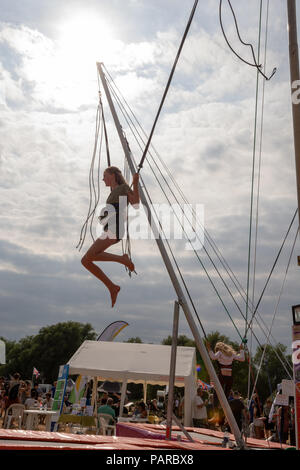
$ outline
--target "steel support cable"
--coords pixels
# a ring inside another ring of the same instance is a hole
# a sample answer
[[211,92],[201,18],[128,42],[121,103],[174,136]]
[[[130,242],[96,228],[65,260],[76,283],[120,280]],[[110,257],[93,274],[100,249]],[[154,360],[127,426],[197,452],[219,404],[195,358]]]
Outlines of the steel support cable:
[[[187,285],[185,281],[180,268],[177,262],[172,249],[168,241],[163,228],[156,211],[155,211],[153,203],[150,195],[145,184],[144,185],[143,179],[144,178],[140,177],[143,185],[144,190],[147,196],[149,201],[153,208],[154,213],[156,217],[157,223],[158,223],[161,230],[161,232],[165,237],[165,241],[168,246],[170,252],[174,263],[176,267],[180,277],[182,281],[187,294],[199,323],[205,338],[207,338],[206,333],[203,326],[192,298]],[[131,152],[132,159],[135,165],[136,166],[137,166],[134,158]]]
[[[177,269],[186,291],[192,306],[201,328],[205,338],[207,337],[203,326],[190,293],[179,266],[177,262],[172,249],[165,235],[163,228],[156,211],[155,212],[155,208],[154,211],[156,218],[161,230],[161,233],[163,233],[174,263]],[[128,125],[130,126],[127,119],[120,102],[117,96],[115,96],[114,90],[110,89],[115,98],[120,110],[122,113]],[[146,192],[148,199],[154,208],[151,197],[143,181],[142,176],[141,178],[144,190]],[[131,152],[132,159],[136,167],[137,167],[134,157]],[[141,149],[141,147],[138,141],[137,142]],[[107,86],[110,86],[109,81]],[[133,133],[134,137],[136,135]]]
[[144,161],[148,151],[157,122],[162,108],[168,91],[175,71],[177,63],[179,59],[184,43],[188,33],[198,4],[198,0],[195,0],[188,22],[181,41],[171,72],[165,89],[158,110],[151,130],[142,157],[138,166],[138,173],[142,169]]
[[236,29],[240,42],[244,45],[250,47],[254,62],[254,64],[251,63],[242,58],[233,48],[230,43],[227,37],[223,26],[222,15],[222,0],[220,0],[219,7],[219,20],[222,32],[226,42],[231,51],[238,57],[241,61],[250,66],[256,67],[258,72],[267,80],[270,80],[276,72],[276,68],[274,68],[270,76],[268,78],[261,70],[261,65],[257,63],[253,47],[251,43],[247,43],[243,41],[240,34],[235,13],[230,1],[231,0],[227,0],[230,7],[233,16]]
[[[131,117],[127,118],[128,114],[126,110],[124,108],[120,99],[115,91],[111,86],[111,84],[109,84],[111,88],[111,91],[119,107],[119,108],[123,115],[132,133],[140,148],[141,149],[142,148],[136,137],[136,136],[132,130],[129,120],[132,123]],[[261,329],[265,336],[267,337],[267,335],[259,323],[256,318],[258,325]],[[255,334],[255,338],[259,345],[261,345],[256,335]],[[246,318],[244,316],[241,311],[241,313],[244,319]],[[136,130],[136,127],[133,123],[133,125]],[[140,134],[138,132],[138,134],[140,138]],[[242,293],[240,291],[240,293],[242,297]],[[135,115],[132,112],[133,116]]]
[[[181,221],[179,219],[177,214],[175,212],[175,215],[183,231],[192,247],[195,254],[210,282],[216,294],[223,306],[232,323],[238,334],[241,340],[243,339],[237,327],[221,297],[214,283],[205,266],[194,247],[183,226]],[[222,276],[207,251],[203,245],[204,250],[208,256],[218,274],[230,295],[237,306],[240,309],[228,287]],[[146,161],[147,161],[152,172],[161,190],[165,196],[170,206],[171,203],[164,189],[154,171],[147,157],[146,156]],[[120,110],[124,117],[129,127],[131,128],[130,124],[127,119],[126,115],[126,111],[120,106],[119,100],[116,100],[118,105]],[[138,144],[141,149],[141,146],[136,138],[134,132],[133,134]],[[178,202],[177,199],[173,192],[174,199]],[[185,217],[184,211],[182,211],[182,212]],[[114,95],[115,99],[117,97]],[[168,188],[172,191],[170,187]]]
[[[242,287],[238,280],[225,259],[216,244],[213,239],[205,228],[201,226],[204,234],[212,249],[221,263],[223,267],[229,276],[231,280],[239,292]],[[190,206],[189,202],[175,179],[167,166],[164,161],[156,150],[151,143],[151,146],[160,162],[167,173],[169,177],[175,186],[182,199],[185,204],[187,204],[191,212],[192,217],[196,216],[194,208]],[[116,89],[132,115],[137,124],[141,130],[145,137],[147,137],[145,132],[138,120],[134,114],[130,106],[115,83],[113,79],[109,73],[106,68],[106,71],[111,81],[110,85],[112,84]],[[126,112],[128,118],[132,124],[142,142],[145,143],[136,126],[133,122],[128,113]],[[124,106],[121,104],[121,100],[113,88],[111,86],[111,90],[119,104],[119,107]],[[150,151],[149,150],[149,154],[157,166],[157,164]],[[198,236],[196,231],[192,225],[193,232]],[[165,177],[163,177],[168,186],[169,184]],[[161,175],[162,173],[160,169]]]
[[[199,323],[205,338],[207,338],[207,336],[201,321],[194,303],[189,291],[189,290],[185,281],[180,268],[177,262],[172,249],[168,241],[163,228],[156,211],[157,210],[153,209],[158,223],[160,228],[161,232],[165,237],[164,241],[166,242],[174,263],[176,267],[180,277],[182,281],[187,294]],[[152,208],[155,208],[154,207],[151,197],[146,187],[143,182],[143,178],[141,177],[142,182],[143,184],[143,188],[147,196],[149,201],[152,206]],[[132,159],[136,167],[137,167],[137,165],[132,154]]]
[[[267,342],[264,346],[259,366],[257,372],[252,392],[250,400],[252,399],[253,395],[257,382],[262,366],[266,350],[267,347],[269,343],[269,339],[274,323],[277,313],[283,290],[285,285],[288,272],[289,269],[292,256],[293,255],[296,242],[298,236],[299,228],[297,228],[295,237],[292,246],[291,252],[289,257],[287,266],[285,272],[284,278],[282,283],[277,302],[275,308],[273,316],[268,335]],[[289,377],[291,378],[291,374],[290,374],[286,371],[287,372]]]
[[87,230],[89,220],[92,216],[95,210],[95,205],[92,210],[93,203],[92,194],[92,180],[94,168],[94,164],[97,152],[99,132],[101,120],[100,103],[98,104],[96,115],[96,123],[95,132],[94,147],[90,166],[89,175],[89,202],[88,213],[85,221],[81,229],[80,235],[80,239],[76,247],[80,250],[82,248],[85,238]]
[[[141,125],[135,116],[129,105],[124,97],[111,77],[108,71],[106,72],[110,77],[111,83],[108,82],[112,92],[125,119],[135,139],[138,143],[140,149],[142,148],[137,139],[128,121],[129,120],[131,122],[139,137],[142,138],[135,125],[125,109],[124,105],[122,104],[122,100],[124,101],[130,112],[140,128],[142,132],[146,135]],[[206,237],[210,238],[211,245],[214,250],[214,244],[216,247],[215,252],[231,279],[240,294],[242,299],[246,302],[246,295],[244,291],[244,298],[243,295],[243,288],[221,253],[210,235],[205,231]],[[159,159],[166,170],[170,175],[171,180],[173,181],[176,187],[178,187],[178,191],[181,196],[185,202],[188,202],[185,196],[170,172],[168,168],[164,166],[164,162],[161,158],[158,153],[154,147],[154,150]],[[262,332],[267,339],[267,334],[262,327],[256,317],[255,319],[258,325]],[[263,319],[258,312],[256,314],[261,320],[265,327],[268,328]],[[276,350],[274,347],[274,351],[278,358],[282,364],[282,359],[278,355]],[[117,89],[122,99],[120,99],[117,93],[113,88],[113,86]],[[259,345],[262,346],[256,335],[255,334],[255,338]],[[150,151],[149,154],[153,160],[153,158]],[[217,251],[219,251],[220,255],[219,257]],[[253,310],[255,305],[252,305]],[[243,318],[245,319],[244,315],[242,314]],[[275,340],[272,335],[273,340]],[[128,116],[128,119],[125,117]],[[285,360],[285,357],[282,358]]]
[[[201,226],[201,228],[206,238],[220,262],[238,291],[243,288],[236,276],[228,264],[226,260],[223,256],[218,247],[209,233],[208,230]],[[157,157],[162,165],[168,176],[173,183],[182,199],[185,204],[187,204],[191,212],[192,217],[196,216],[195,210],[190,204],[179,185],[173,176],[168,167],[153,145],[154,144],[150,144],[154,152]],[[124,97],[111,76],[105,67],[106,72],[109,77],[111,81],[110,85],[114,86],[136,122],[146,139],[147,137],[146,133],[140,123],[133,112],[130,106]],[[129,119],[141,140],[145,145],[145,142],[141,136],[138,130],[129,115],[126,113],[129,117]],[[117,101],[121,104],[121,100],[115,91],[111,88]],[[154,162],[154,159],[150,151],[149,150],[149,154]],[[197,236],[197,233],[193,226],[192,228]]]
[[[252,305],[254,305],[255,297],[255,291],[256,269],[257,251],[258,229],[259,210],[260,190],[261,173],[262,153],[263,132],[264,116],[265,90],[266,81],[263,80],[262,90],[261,109],[260,135],[259,146],[258,172],[256,206],[255,228],[254,249],[253,272],[252,299]],[[265,27],[264,60],[263,71],[266,72],[267,56],[268,32],[269,12],[269,0],[267,0],[266,18]],[[250,392],[250,370],[249,368],[248,385],[248,399]],[[260,48],[260,44],[259,42],[258,51],[258,59],[259,61]],[[251,338],[251,350],[252,348],[252,336]],[[250,351],[250,355],[253,353]]]
[[[258,100],[259,78],[259,69],[257,68],[256,84],[255,101],[254,126],[253,141],[252,164],[251,186],[250,197],[250,203],[249,226],[248,253],[247,279],[247,286],[246,290],[247,294],[246,311],[245,338],[246,339],[247,330],[247,326],[249,299],[250,277],[251,254],[252,236],[252,227],[253,211],[254,189],[255,170],[256,156],[256,133],[257,129],[258,107]],[[260,0],[259,30],[258,41],[258,61],[260,57],[261,28],[262,20],[262,0]]]
[[105,119],[103,106],[101,101],[102,116],[103,124],[104,134],[106,146],[107,164],[107,166],[111,166],[111,161],[110,156],[109,145],[107,132],[106,123]]
[[267,287],[270,279],[275,268],[283,248],[289,233],[293,224],[298,211],[298,208],[297,208],[292,219],[292,220],[286,233],[280,248],[274,262],[270,272],[266,281],[265,285],[262,290],[261,294],[255,308],[250,321],[248,324],[249,325],[246,332],[246,334],[249,328],[250,328],[261,301]]
[[[141,145],[138,141],[126,117],[127,112],[126,111],[123,106],[119,98],[112,88],[112,94],[113,94],[122,113],[132,133],[140,148],[141,150]],[[274,352],[284,368],[285,368],[285,366],[276,349],[273,346]],[[192,300],[189,292],[187,288],[184,280],[182,276],[181,271],[180,273],[181,279],[183,280],[186,289],[191,302],[192,302]],[[267,337],[266,333],[263,329],[256,317],[256,319],[255,319],[263,334]],[[263,347],[262,346],[259,340],[255,334],[256,333],[253,333],[256,340],[261,347]],[[177,264],[172,251],[173,259],[175,262],[179,271],[179,269],[178,264]],[[196,314],[198,317],[198,315],[195,308],[193,303],[193,307]],[[267,329],[267,327],[261,317],[261,319],[261,320],[264,324]],[[283,359],[286,360],[286,359],[283,355]],[[245,319],[244,315],[242,314],[243,318]],[[199,317],[198,318],[198,319],[201,324]],[[242,293],[240,292],[240,293],[242,297]],[[169,249],[171,249],[170,247],[169,245]],[[259,316],[258,311],[257,314]]]
[[[248,256],[247,279],[247,286],[246,293],[247,291],[246,311],[245,334],[245,340],[246,342],[247,321],[248,317],[249,301],[250,275],[251,256],[252,234],[253,205],[254,203],[254,181],[255,175],[256,153],[256,138],[257,130],[258,108],[259,75],[260,69],[257,67],[255,102],[254,128],[253,139],[252,169],[251,187],[250,210],[249,232],[248,249]],[[256,226],[256,233],[254,245],[253,277],[252,294],[252,302],[254,303],[255,282],[256,266],[257,235],[258,221],[258,194],[257,197]],[[259,28],[258,41],[258,63],[260,60],[261,33],[262,25],[262,0],[260,0]],[[247,396],[249,399],[250,387],[250,367],[252,351],[252,340],[251,342],[251,348],[249,351],[249,362],[248,385],[248,392]]]
[[[116,101],[132,133],[140,148],[141,149],[143,148],[142,147],[135,135],[127,118],[128,114],[121,102],[121,101],[118,96],[115,92],[111,86],[112,95],[113,94]],[[262,332],[265,336],[267,339],[267,335],[266,333],[263,329],[256,317],[256,319],[255,319]],[[273,347],[274,351],[277,356],[279,361],[280,361],[284,368],[285,368],[285,366],[282,361],[275,348]],[[254,335],[256,340],[261,347],[263,347],[262,346],[259,340],[255,334]],[[267,326],[264,322],[262,318],[261,319],[262,323],[263,322],[265,327],[267,328]],[[242,297],[243,297],[242,292],[239,292],[241,296]],[[242,314],[243,318],[245,319],[244,315]],[[189,291],[188,293],[189,297],[190,297]],[[136,128],[134,124],[135,130]],[[258,311],[257,314],[259,316]],[[130,121],[132,122],[131,118]],[[138,135],[140,136],[139,132]],[[245,297],[244,300],[245,302]]]

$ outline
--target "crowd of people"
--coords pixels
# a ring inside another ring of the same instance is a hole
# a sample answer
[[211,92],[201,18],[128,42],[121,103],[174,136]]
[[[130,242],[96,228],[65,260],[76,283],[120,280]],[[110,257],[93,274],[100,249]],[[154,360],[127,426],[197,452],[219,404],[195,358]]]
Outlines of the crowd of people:
[[[250,403],[238,392],[231,389],[228,394],[228,401],[237,424],[242,433],[246,436],[276,441],[285,444],[295,445],[295,419],[294,406],[292,401],[287,405],[274,405],[272,397],[268,398],[263,405],[256,394],[253,395]],[[50,390],[46,391],[42,390],[41,386],[29,380],[22,380],[20,374],[16,373],[9,379],[0,376],[0,418],[3,419],[9,406],[17,403],[22,404],[28,409],[38,407],[51,409],[56,385],[55,381]],[[214,389],[206,391],[199,387],[192,403],[193,427],[221,430],[229,430],[224,413],[217,399]],[[122,416],[129,416],[139,419],[146,419],[152,415],[158,418],[160,423],[166,419],[167,407],[167,395],[163,401],[155,399],[145,402],[141,400],[134,403],[125,401]],[[120,406],[121,396],[117,393],[108,393],[104,392],[97,398],[97,414],[107,414],[111,416],[111,424],[115,423],[120,414]],[[173,412],[183,423],[184,415],[184,398],[178,394],[174,395]],[[72,408],[72,404],[69,400],[69,394],[64,397],[63,413]],[[87,404],[92,397],[87,393]]]
[[[252,437],[260,439],[266,439],[286,444],[295,445],[295,418],[294,405],[292,401],[287,405],[279,405],[273,404],[273,399],[269,398],[262,405],[257,394],[253,394],[250,404],[238,391],[229,390],[228,401],[234,417],[239,428],[245,437]],[[215,391],[205,392],[199,387],[193,401],[193,423],[194,427],[200,427],[221,430],[225,431],[230,429],[223,411],[217,401]]]
[[10,379],[4,377],[0,377],[0,418],[3,418],[7,409],[14,404],[23,404],[27,409],[35,407],[41,407],[51,409],[53,400],[53,390],[44,393],[40,388],[38,384],[34,383],[30,380],[21,380],[21,377],[19,373],[15,373]]

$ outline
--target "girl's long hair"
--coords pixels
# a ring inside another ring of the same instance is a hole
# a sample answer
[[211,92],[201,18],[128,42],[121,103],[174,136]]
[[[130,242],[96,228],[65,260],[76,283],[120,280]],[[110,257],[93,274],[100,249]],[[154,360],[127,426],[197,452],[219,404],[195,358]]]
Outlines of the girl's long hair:
[[220,351],[227,356],[232,356],[236,354],[236,351],[232,348],[233,347],[222,342],[217,342],[215,348],[215,352]]
[[118,185],[124,184],[128,184],[127,183],[121,171],[118,167],[114,166],[109,166],[105,171],[109,172],[110,174],[114,174],[115,176],[116,181]]

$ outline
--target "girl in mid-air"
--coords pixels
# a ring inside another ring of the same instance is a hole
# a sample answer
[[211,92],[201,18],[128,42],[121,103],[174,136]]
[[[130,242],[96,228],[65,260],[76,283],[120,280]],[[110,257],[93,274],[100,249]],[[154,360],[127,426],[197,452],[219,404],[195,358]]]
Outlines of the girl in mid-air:
[[[104,226],[102,235],[95,241],[83,257],[81,261],[84,267],[105,284],[110,293],[112,308],[115,304],[121,287],[112,282],[94,262],[101,261],[111,261],[120,263],[127,267],[130,272],[134,271],[134,265],[127,254],[117,255],[104,251],[109,247],[117,243],[124,237],[125,227],[126,210],[128,203],[134,206],[138,205],[140,201],[138,183],[139,185],[139,173],[133,174],[133,189],[131,190],[118,167],[110,166],[104,171],[103,178],[105,185],[111,187],[111,192],[106,201],[107,206],[104,210],[104,214],[100,217],[100,221]],[[120,203],[122,196],[127,198],[125,205]]]
[[227,399],[233,384],[232,368],[232,364],[234,360],[243,362],[245,359],[244,351],[241,344],[240,348],[240,352],[238,353],[229,345],[222,342],[217,342],[215,348],[215,352],[212,351],[209,344],[207,344],[210,356],[212,360],[217,360],[219,364],[220,370],[219,374],[218,374],[221,385],[224,391]]

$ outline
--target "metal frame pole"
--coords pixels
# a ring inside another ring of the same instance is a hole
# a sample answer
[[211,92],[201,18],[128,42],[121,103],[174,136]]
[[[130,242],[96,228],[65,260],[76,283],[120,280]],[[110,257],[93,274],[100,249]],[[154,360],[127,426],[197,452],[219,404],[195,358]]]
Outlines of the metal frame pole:
[[298,203],[298,208],[299,226],[300,224],[300,131],[299,133],[300,125],[300,107],[299,98],[297,99],[293,97],[294,89],[300,86],[299,59],[298,47],[297,32],[296,5],[295,0],[287,0],[288,24],[289,48],[290,74],[292,101],[293,124],[294,132],[294,143],[295,153],[296,175],[297,193]]
[[[140,198],[146,213],[150,226],[155,234],[157,234],[155,239],[176,293],[180,304],[185,314],[186,318],[195,340],[196,345],[203,360],[210,377],[215,385],[215,389],[221,405],[237,444],[238,448],[244,448],[245,444],[240,431],[226,397],[203,341],[200,335],[192,314],[174,270],[173,266],[166,251],[163,241],[155,224],[151,217],[151,210],[141,185],[139,185]],[[136,173],[131,154],[127,141],[124,135],[107,85],[105,76],[103,72],[101,63],[97,63],[97,66],[101,80],[113,118],[130,170],[132,174]]]
[[[296,179],[297,191],[298,209],[299,227],[300,225],[300,131],[300,105],[299,98],[294,96],[294,89],[300,86],[299,57],[297,33],[296,0],[287,0],[288,26],[289,48],[290,76],[292,101],[293,128],[294,138],[295,163],[296,169]],[[295,424],[296,444],[297,450],[299,450],[300,444],[300,392],[295,385]],[[293,325],[293,339],[294,339],[297,326]],[[300,256],[298,256],[298,265],[300,265]],[[297,383],[294,375],[294,382]],[[294,367],[294,374],[295,372],[295,365]]]
[[176,368],[177,344],[178,331],[179,319],[179,302],[175,301],[174,307],[173,326],[172,339],[171,354],[170,363],[169,386],[167,414],[166,439],[169,440],[171,439],[172,427],[173,403],[174,399],[175,370]]

